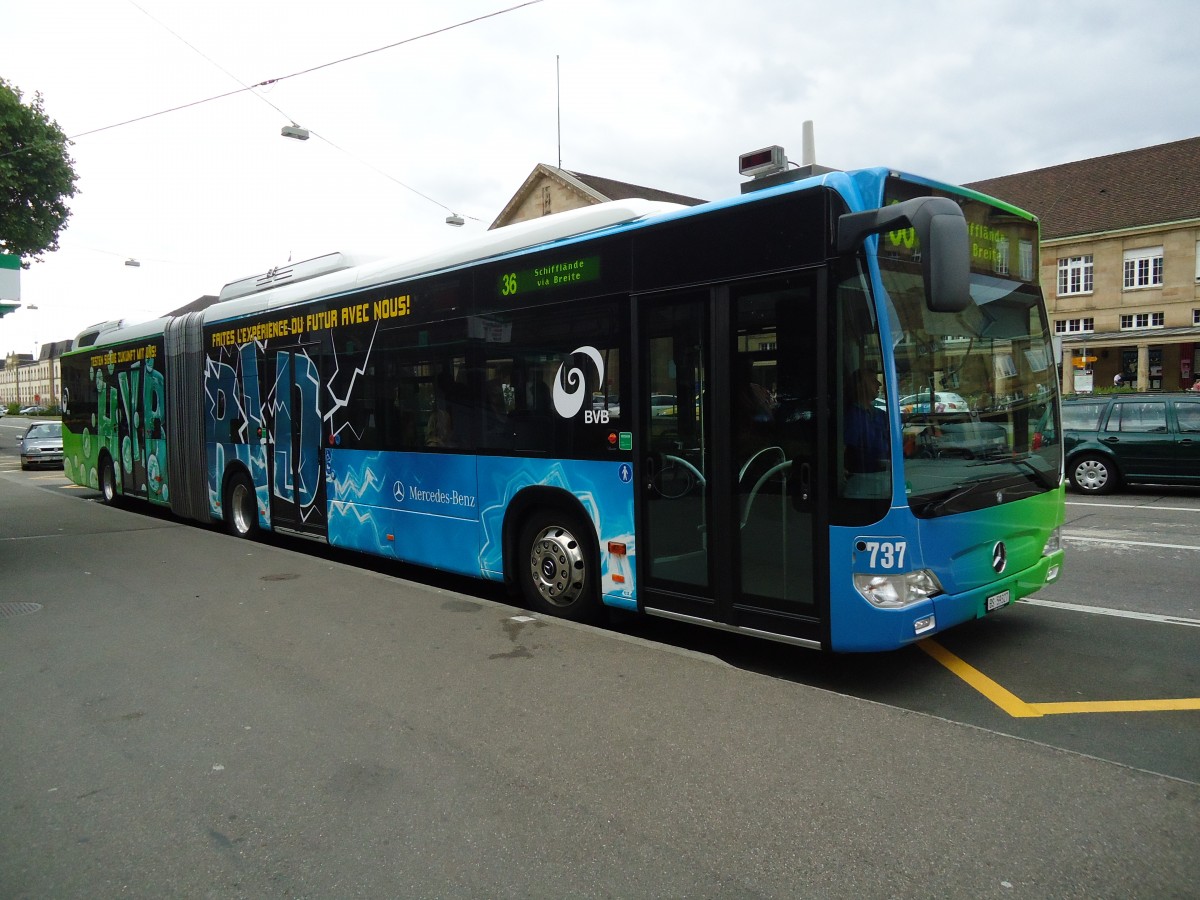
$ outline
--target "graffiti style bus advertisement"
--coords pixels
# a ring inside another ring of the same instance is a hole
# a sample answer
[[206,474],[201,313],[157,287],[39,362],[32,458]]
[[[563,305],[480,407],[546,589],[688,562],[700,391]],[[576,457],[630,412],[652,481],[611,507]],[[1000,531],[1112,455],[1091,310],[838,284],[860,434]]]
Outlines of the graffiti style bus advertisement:
[[64,423],[64,465],[68,479],[100,489],[100,473],[108,466],[115,472],[115,490],[161,504],[170,503],[167,479],[167,444],[164,424],[165,404],[165,380],[161,365],[163,344],[160,337],[133,345],[107,348],[89,355],[86,365],[64,366],[62,404]]

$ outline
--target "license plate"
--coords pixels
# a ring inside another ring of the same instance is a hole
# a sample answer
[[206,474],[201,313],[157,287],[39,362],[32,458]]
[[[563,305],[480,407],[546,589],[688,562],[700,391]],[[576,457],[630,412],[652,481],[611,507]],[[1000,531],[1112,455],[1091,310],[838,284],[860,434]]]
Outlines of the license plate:
[[1009,604],[1011,600],[1011,591],[1007,590],[986,598],[986,612],[990,612],[1005,606]]

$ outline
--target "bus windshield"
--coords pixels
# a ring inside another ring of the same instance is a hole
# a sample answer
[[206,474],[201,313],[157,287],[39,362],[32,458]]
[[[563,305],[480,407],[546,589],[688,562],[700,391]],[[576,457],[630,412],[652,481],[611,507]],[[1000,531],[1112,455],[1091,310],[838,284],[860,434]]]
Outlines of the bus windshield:
[[[883,234],[880,239],[880,269],[895,360],[895,392],[903,443],[904,481],[910,507],[918,517],[929,518],[996,505],[1058,488],[1062,477],[1055,415],[1056,367],[1036,279],[1037,224],[1000,208],[956,196],[965,212],[972,241],[971,304],[959,312],[931,312],[926,305],[918,248],[906,246],[904,233]],[[885,409],[889,400],[881,396],[875,403]]]

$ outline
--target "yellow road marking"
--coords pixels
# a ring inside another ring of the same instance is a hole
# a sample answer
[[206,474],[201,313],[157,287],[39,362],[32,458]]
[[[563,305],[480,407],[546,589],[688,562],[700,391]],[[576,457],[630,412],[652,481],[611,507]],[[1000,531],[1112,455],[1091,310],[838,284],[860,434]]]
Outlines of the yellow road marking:
[[1037,709],[1044,715],[1079,713],[1171,711],[1200,710],[1200,698],[1114,701],[1050,702],[1028,704]]
[[1044,713],[1031,709],[1029,705],[985,675],[956,656],[931,639],[926,639],[917,643],[921,649],[991,701],[1012,717],[1040,717]]
[[1063,702],[1025,702],[990,678],[953,654],[930,638],[917,643],[922,650],[1012,717],[1039,717],[1048,715],[1115,712],[1136,712],[1200,710],[1200,698]]

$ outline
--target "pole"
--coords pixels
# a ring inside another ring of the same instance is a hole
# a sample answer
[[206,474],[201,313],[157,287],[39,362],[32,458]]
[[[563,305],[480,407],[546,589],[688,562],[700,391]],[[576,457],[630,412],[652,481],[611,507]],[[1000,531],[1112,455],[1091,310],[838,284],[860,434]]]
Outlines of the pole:
[[562,169],[561,121],[561,89],[560,68],[559,63],[560,57],[556,53],[556,93],[557,127],[558,161],[558,168]]

